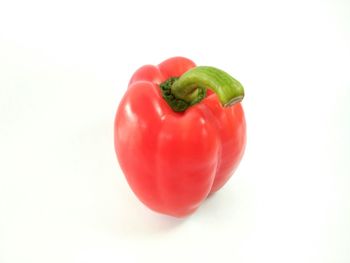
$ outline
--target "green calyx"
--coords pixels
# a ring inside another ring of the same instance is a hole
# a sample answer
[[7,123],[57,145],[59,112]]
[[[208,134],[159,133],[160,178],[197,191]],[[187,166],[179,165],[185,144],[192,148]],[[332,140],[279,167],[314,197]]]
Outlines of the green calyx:
[[211,89],[217,95],[219,100],[224,107],[229,107],[243,100],[244,94],[243,86],[235,79],[225,72],[217,68],[204,66],[200,66],[191,69],[178,78],[174,77],[170,78],[161,84],[160,87],[163,97],[172,109],[176,112],[183,112],[189,107],[199,102],[205,98],[207,88]]
[[182,112],[192,105],[199,102],[200,101],[205,97],[205,90],[201,90],[197,97],[190,102],[184,100],[176,97],[172,92],[172,87],[175,82],[180,78],[177,77],[172,77],[160,84],[160,88],[162,92],[162,96],[173,110],[176,112]]
[[181,99],[176,98],[172,93],[171,91],[171,87],[173,84],[178,78],[174,77],[171,78],[160,84],[160,88],[162,92],[162,96],[173,110],[176,112],[180,112],[184,111],[189,107],[189,103]]

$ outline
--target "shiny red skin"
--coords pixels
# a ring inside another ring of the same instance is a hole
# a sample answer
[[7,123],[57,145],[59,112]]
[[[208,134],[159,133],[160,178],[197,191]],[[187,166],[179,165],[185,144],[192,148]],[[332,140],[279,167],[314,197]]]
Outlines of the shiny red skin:
[[183,217],[190,214],[196,210],[209,194],[215,192],[225,184],[235,171],[243,155],[246,142],[246,126],[244,114],[241,104],[239,103],[227,108],[222,107],[214,93],[209,92],[206,98],[199,103],[192,106],[182,113],[177,113],[173,111],[161,96],[159,84],[171,77],[178,77],[196,65],[191,60],[181,57],[175,57],[162,62],[158,66],[148,65],[142,67],[135,72],[130,81],[129,86],[119,105],[115,120],[115,148],[120,165],[131,188],[138,198],[152,210],[165,214],[178,217]]

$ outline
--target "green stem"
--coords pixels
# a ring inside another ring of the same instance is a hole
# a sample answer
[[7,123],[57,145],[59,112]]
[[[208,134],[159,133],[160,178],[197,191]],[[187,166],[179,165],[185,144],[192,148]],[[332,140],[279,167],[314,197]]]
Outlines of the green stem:
[[217,95],[219,100],[224,107],[230,106],[241,101],[244,96],[244,90],[241,84],[227,73],[217,68],[205,66],[199,66],[191,69],[178,78],[171,78],[160,85],[163,95],[163,97],[174,111],[179,112],[186,110],[189,107],[199,102],[205,98],[207,88],[211,89]]

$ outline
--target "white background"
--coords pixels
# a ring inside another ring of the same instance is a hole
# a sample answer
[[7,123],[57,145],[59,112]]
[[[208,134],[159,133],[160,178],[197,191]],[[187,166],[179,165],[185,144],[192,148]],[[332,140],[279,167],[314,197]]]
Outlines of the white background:
[[[350,262],[350,171],[349,167],[350,145],[350,4],[347,0],[249,1],[98,1],[0,1],[0,263],[25,262],[66,262],[318,262]],[[184,220],[174,219],[154,213],[142,205],[131,192],[118,165],[113,148],[113,130],[114,114],[132,73],[143,64],[156,64],[174,55],[188,56],[198,64],[215,66],[229,72],[245,86],[246,96],[243,103],[248,127],[248,140],[245,157],[235,175],[222,190],[204,203],[196,213]]]

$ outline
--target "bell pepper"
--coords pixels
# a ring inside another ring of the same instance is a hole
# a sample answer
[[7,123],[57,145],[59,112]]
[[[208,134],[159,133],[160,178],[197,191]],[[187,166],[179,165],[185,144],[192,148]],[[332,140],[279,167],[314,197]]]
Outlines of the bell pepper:
[[115,149],[120,166],[131,188],[140,201],[153,210],[165,214],[177,217],[183,217],[193,213],[208,196],[221,188],[229,179],[236,169],[243,155],[246,142],[246,124],[243,110],[240,102],[244,96],[244,91],[242,85],[232,77],[223,71],[213,67],[197,66],[191,60],[181,57],[175,57],[166,60],[156,66],[150,65],[143,66],[136,71],[129,82],[128,88],[119,105],[116,115],[114,129]]

